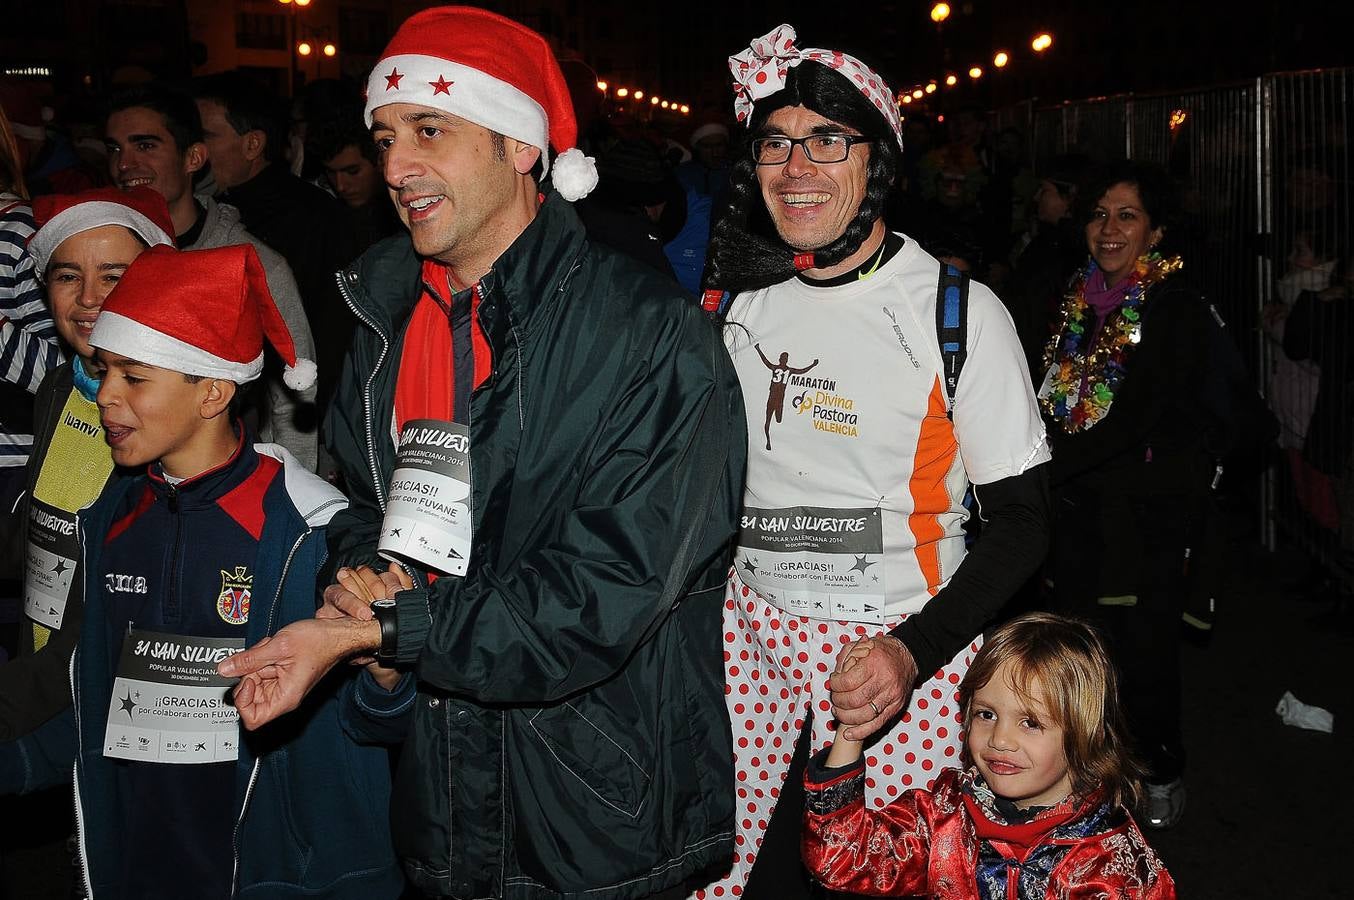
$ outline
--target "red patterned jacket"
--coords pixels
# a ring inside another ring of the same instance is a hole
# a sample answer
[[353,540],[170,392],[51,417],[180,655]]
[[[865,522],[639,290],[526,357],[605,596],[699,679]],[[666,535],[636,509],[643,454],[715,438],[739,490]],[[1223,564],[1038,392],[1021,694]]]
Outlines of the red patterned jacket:
[[1098,793],[1082,800],[1069,800],[1038,815],[1030,823],[1006,825],[994,808],[991,793],[974,770],[945,769],[936,779],[933,790],[910,789],[881,809],[866,809],[864,797],[864,766],[859,764],[843,771],[821,769],[821,757],[808,767],[805,778],[807,795],[802,847],[804,861],[815,877],[830,889],[873,895],[923,895],[944,900],[1078,900],[1134,898],[1174,900],[1174,882],[1124,807],[1104,802]]

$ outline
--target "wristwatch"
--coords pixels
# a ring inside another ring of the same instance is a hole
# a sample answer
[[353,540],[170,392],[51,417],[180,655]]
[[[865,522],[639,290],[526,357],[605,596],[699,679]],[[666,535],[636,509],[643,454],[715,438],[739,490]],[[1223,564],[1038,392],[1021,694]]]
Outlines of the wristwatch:
[[372,602],[370,606],[375,619],[380,627],[380,643],[377,655],[378,661],[386,665],[393,664],[396,658],[397,646],[397,616],[396,601],[392,599],[380,599]]

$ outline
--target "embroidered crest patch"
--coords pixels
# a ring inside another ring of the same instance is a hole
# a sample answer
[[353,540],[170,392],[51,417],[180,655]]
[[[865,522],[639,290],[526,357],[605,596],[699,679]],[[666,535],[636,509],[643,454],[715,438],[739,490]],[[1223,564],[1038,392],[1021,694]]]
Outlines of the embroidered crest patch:
[[217,599],[216,608],[221,619],[230,624],[243,624],[247,622],[250,608],[253,575],[247,573],[247,566],[236,566],[233,572],[221,570],[222,580],[222,589]]

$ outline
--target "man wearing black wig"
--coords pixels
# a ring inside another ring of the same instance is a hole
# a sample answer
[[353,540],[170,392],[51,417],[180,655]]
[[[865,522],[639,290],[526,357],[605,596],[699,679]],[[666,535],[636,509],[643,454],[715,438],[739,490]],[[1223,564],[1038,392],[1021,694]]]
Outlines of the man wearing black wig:
[[[749,127],[749,141],[730,174],[730,205],[712,235],[704,303],[727,318],[726,339],[744,391],[750,441],[742,526],[725,606],[726,698],[733,727],[739,807],[733,870],[696,896],[805,897],[808,886],[797,863],[803,768],[811,751],[829,745],[833,703],[850,738],[867,739],[867,802],[880,807],[905,786],[927,787],[943,767],[961,764],[959,684],[984,629],[1042,558],[1047,544],[1046,440],[1011,319],[990,289],[962,282],[906,236],[888,231],[881,216],[902,153],[898,111],[888,86],[862,62],[839,51],[796,48],[794,29],[784,24],[732,59],[738,118]],[[963,499],[972,483],[983,524],[982,535],[966,556]],[[762,422],[769,381],[771,393],[784,395],[784,416]],[[871,652],[838,673],[850,649],[862,640]],[[769,367],[763,359],[796,361]]]

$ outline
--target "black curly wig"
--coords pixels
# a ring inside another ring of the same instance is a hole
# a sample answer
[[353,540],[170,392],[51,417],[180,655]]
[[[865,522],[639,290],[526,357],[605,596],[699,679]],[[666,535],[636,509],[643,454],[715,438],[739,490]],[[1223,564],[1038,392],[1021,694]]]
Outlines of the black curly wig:
[[763,203],[749,140],[776,110],[800,105],[828,119],[851,128],[870,139],[866,189],[855,217],[838,239],[814,252],[814,268],[832,266],[846,259],[859,248],[883,213],[886,199],[895,179],[901,152],[894,132],[886,119],[846,77],[827,66],[807,60],[787,73],[784,89],[756,104],[742,148],[730,172],[727,202],[711,233],[703,288],[736,293],[759,289],[784,281],[795,274],[794,249],[787,246],[776,233]]

